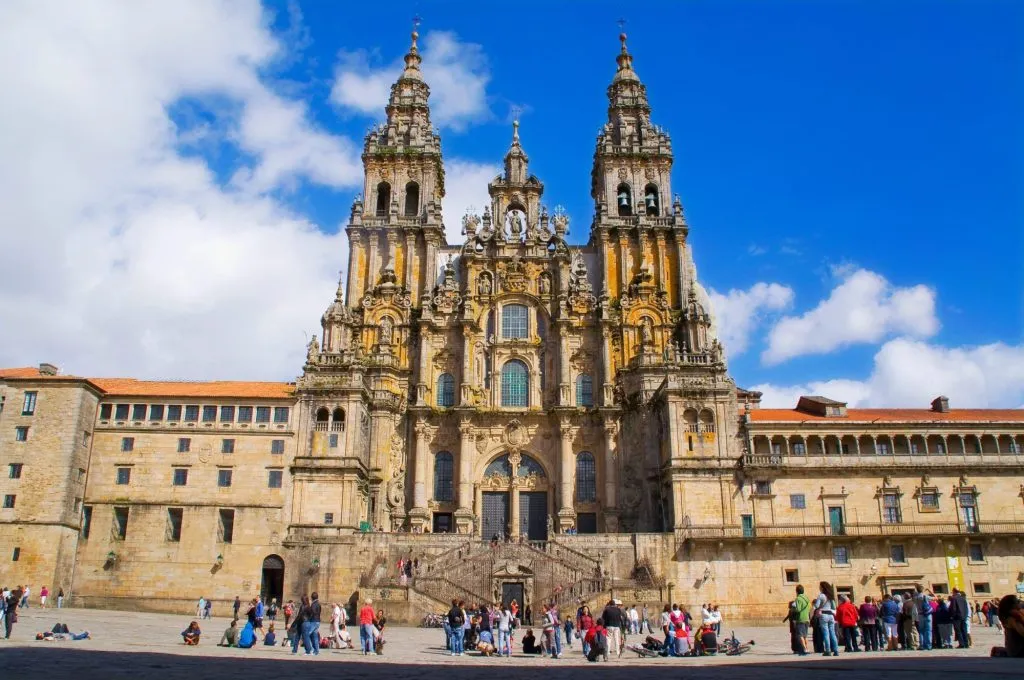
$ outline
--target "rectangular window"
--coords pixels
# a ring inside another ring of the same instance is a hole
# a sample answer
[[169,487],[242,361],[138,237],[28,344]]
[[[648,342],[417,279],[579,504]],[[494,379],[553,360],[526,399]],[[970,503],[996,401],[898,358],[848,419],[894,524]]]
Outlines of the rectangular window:
[[87,540],[90,534],[93,508],[90,506],[84,506],[83,511],[81,530],[81,537]]
[[890,562],[893,564],[898,564],[902,565],[907,563],[905,549],[902,544],[894,544],[890,546]]
[[212,405],[204,405],[202,409],[202,422],[214,422],[216,419],[217,407]]
[[150,412],[149,421],[162,421],[164,418],[164,413],[165,409],[164,405],[160,404],[155,404],[150,406]]
[[982,543],[969,543],[969,562],[984,562],[985,560],[984,549]]
[[902,518],[900,506],[900,498],[898,493],[885,493],[883,496],[883,522],[887,524],[898,524],[902,522]]
[[289,421],[289,407],[274,407],[274,423],[285,424]]
[[27,441],[28,437],[29,427],[27,426],[19,426],[15,428],[15,440],[18,442],[23,442]]
[[220,406],[220,422],[234,422],[235,408],[234,406]]
[[233,539],[233,534],[235,515],[235,511],[231,509],[220,509],[219,514],[218,534],[219,542],[226,543],[232,543]]
[[794,584],[799,583],[799,570],[794,568],[795,569],[785,569],[784,572],[785,583],[790,584]]
[[252,422],[253,414],[253,408],[250,406],[239,406],[238,409],[237,418],[237,422],[242,423],[247,423]]
[[283,470],[268,470],[268,488],[281,488],[282,486]]
[[115,420],[124,421],[128,419],[130,405],[126,404],[116,404],[115,409]]
[[134,404],[132,407],[132,421],[141,421],[145,419],[147,410],[147,404]]
[[502,307],[502,337],[505,339],[519,339],[528,337],[528,310],[526,306],[517,304],[509,304]]
[[7,509],[11,509],[15,507],[16,496],[12,494],[5,494],[3,500],[3,508]]
[[749,514],[743,514],[741,517],[741,523],[743,535],[744,538],[753,538],[755,535],[753,516]]
[[20,479],[22,475],[23,463],[10,463],[9,466],[9,479]]
[[991,592],[990,584],[987,582],[975,582],[973,585],[975,595],[976,594],[990,594]]
[[948,583],[932,583],[931,586],[932,592],[937,595],[942,594],[948,594],[949,592]]
[[128,485],[130,482],[131,472],[131,468],[127,467],[120,467],[116,469],[116,485]]
[[12,557],[12,561],[16,561],[15,562],[19,561],[20,557],[20,547],[14,547],[13,550]]
[[266,423],[270,422],[270,417],[271,411],[270,407],[262,406],[256,408],[256,423]]
[[188,468],[173,468],[173,479],[172,484],[175,486],[186,486],[188,479]]
[[234,453],[235,443],[235,439],[222,439],[222,453],[226,454],[230,454]]
[[167,408],[167,420],[171,422],[179,422],[181,419],[182,408],[181,405],[169,405]]
[[339,438],[338,434],[333,433],[329,435],[329,448],[337,448],[338,446]]
[[806,445],[802,442],[797,442],[793,444],[793,454],[801,456],[806,455]]
[[791,494],[790,499],[791,509],[806,509],[806,499],[804,494]]
[[218,469],[218,487],[225,488],[231,486],[232,480],[232,469]]
[[24,394],[24,398],[22,415],[27,416],[33,415],[36,409],[37,397],[37,391],[26,391]]
[[100,407],[100,414],[99,416],[101,420],[110,420],[112,413],[112,404],[102,404]]
[[849,566],[849,551],[847,546],[838,545],[832,547],[832,557],[834,565],[841,566]]
[[936,511],[939,510],[939,504],[938,493],[935,491],[922,491],[920,495],[920,502],[922,510]]
[[332,513],[325,513],[324,516],[324,523],[325,525],[329,525],[333,524],[334,518],[334,514]]
[[167,520],[167,540],[173,542],[180,542],[181,536],[183,517],[183,508],[168,508]]
[[199,415],[199,405],[185,405],[184,422],[194,422],[198,421]]
[[284,452],[285,444],[284,440],[278,440],[272,440],[271,445],[271,454],[283,454]]
[[90,438],[91,434],[90,432],[83,432],[82,443],[82,445],[88,447],[89,445]]
[[761,480],[757,480],[754,484],[754,493],[757,495],[771,495],[771,484],[769,481]]
[[177,449],[178,453],[186,453],[190,452],[191,440],[190,438],[178,438],[178,445]]
[[112,528],[114,540],[126,540],[129,516],[129,507],[114,507],[113,512],[113,526]]
[[121,452],[132,452],[134,449],[134,437],[122,437],[121,444]]

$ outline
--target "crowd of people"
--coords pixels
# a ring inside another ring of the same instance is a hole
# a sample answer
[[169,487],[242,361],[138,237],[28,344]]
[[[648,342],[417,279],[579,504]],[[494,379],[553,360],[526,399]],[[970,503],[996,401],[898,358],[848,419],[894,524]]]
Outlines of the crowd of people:
[[[5,586],[0,589],[0,616],[4,623],[4,632],[5,638],[9,638],[14,625],[17,621],[17,609],[29,609],[31,605],[31,586],[26,584],[10,588]],[[39,591],[38,600],[40,608],[44,609],[48,608],[48,602],[51,592],[45,584]],[[65,596],[63,589],[59,589],[56,599],[58,609],[63,608]]]

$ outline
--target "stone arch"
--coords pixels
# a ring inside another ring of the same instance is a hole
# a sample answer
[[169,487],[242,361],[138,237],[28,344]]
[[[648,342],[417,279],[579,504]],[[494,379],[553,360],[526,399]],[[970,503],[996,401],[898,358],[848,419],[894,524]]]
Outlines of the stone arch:
[[415,217],[419,215],[420,191],[418,183],[414,181],[411,181],[406,184],[404,202],[405,200],[404,215],[408,217]]
[[616,198],[617,214],[620,216],[632,216],[632,191],[630,185],[625,182],[621,182],[616,189]]
[[500,403],[501,407],[522,408],[530,407],[531,373],[530,368],[522,358],[514,357],[503,362],[500,373],[501,377],[500,388]]
[[714,433],[716,429],[714,413],[709,409],[706,408],[701,410],[699,415],[701,432],[708,433]]
[[384,217],[388,215],[390,207],[391,195],[391,188],[389,183],[385,181],[381,181],[376,188],[375,216],[380,217]]
[[344,430],[345,424],[345,413],[344,409],[340,407],[336,407],[332,412],[331,421],[331,431],[340,431]]
[[647,216],[656,216],[660,215],[660,201],[658,188],[653,182],[646,185],[645,190],[644,203]]
[[320,407],[316,412],[314,416],[315,425],[314,428],[317,431],[325,431],[329,430],[330,412],[326,407]]

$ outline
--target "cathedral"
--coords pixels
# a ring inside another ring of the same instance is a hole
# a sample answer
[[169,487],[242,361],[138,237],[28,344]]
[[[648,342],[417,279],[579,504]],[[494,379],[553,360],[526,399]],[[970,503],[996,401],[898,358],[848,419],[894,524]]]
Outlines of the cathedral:
[[[645,604],[717,602],[730,621],[777,621],[796,584],[828,580],[849,595],[901,592],[923,584],[939,594],[958,586],[974,599],[1024,590],[1024,410],[952,408],[943,394],[921,408],[869,409],[810,394],[790,409],[761,409],[759,393],[738,388],[729,375],[707,293],[698,280],[682,203],[672,190],[670,136],[656,125],[624,34],[608,92],[608,118],[597,136],[590,179],[594,210],[586,246],[568,244],[569,216],[546,205],[542,180],[531,173],[518,122],[483,212],[443,216],[444,165],[414,32],[403,72],[391,88],[386,120],[366,134],[364,186],[346,225],[350,258],[295,382],[175,382],[65,376],[52,364],[0,370],[0,535],[0,580],[66,591],[70,605],[186,611],[200,595],[226,607],[236,596],[292,599],[317,589],[323,601],[383,601],[392,621],[414,622],[456,597],[472,602],[513,599],[538,611],[541,601],[602,603],[612,596]],[[460,219],[464,242],[448,244],[443,220]],[[397,577],[393,567],[401,558],[417,562],[411,580]]]

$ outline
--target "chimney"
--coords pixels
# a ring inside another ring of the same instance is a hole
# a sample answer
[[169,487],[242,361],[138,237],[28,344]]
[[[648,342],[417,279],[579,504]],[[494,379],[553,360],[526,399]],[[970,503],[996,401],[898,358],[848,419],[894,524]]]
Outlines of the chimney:
[[937,396],[931,403],[932,411],[940,413],[945,413],[949,412],[949,399],[945,396]]
[[54,376],[58,375],[59,370],[57,366],[49,363],[40,363],[38,369],[40,374],[46,376]]

